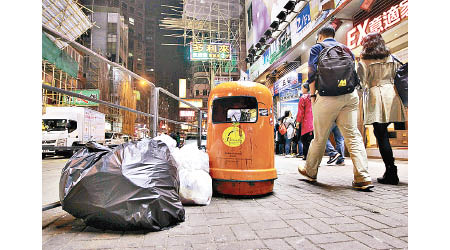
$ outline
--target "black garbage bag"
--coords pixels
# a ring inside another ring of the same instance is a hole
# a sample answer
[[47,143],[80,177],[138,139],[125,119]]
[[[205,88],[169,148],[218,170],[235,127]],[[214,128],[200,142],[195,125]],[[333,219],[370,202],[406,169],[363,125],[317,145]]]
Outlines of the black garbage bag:
[[185,217],[185,212],[179,197],[179,180],[175,162],[166,144],[158,140],[144,139],[137,142],[129,142],[118,146],[113,149],[91,142],[70,158],[62,171],[59,187],[60,201],[64,210],[76,217],[84,220],[86,224],[97,228],[117,230],[132,230],[147,229],[151,231],[155,231],[163,229],[184,221]]

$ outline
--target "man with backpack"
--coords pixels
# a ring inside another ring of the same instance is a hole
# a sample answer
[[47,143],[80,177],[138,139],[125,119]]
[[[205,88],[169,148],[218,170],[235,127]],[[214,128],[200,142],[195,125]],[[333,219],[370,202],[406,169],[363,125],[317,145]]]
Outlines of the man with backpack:
[[315,182],[317,178],[318,168],[321,162],[332,125],[335,122],[345,138],[345,142],[348,147],[352,161],[354,165],[354,180],[352,184],[353,189],[366,190],[373,188],[370,176],[368,172],[368,165],[367,154],[363,142],[362,137],[357,127],[357,113],[359,98],[355,88],[359,83],[355,68],[353,53],[344,45],[334,40],[335,31],[333,27],[329,26],[324,26],[318,32],[318,43],[311,48],[310,56],[308,64],[309,68],[308,79],[311,95],[312,108],[314,119],[314,138],[311,143],[305,165],[298,167],[298,172],[312,182]]

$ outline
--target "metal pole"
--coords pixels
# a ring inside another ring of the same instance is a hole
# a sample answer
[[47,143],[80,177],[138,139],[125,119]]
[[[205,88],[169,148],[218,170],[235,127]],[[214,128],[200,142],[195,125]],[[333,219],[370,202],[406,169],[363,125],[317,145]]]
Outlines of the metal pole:
[[158,110],[159,92],[159,88],[155,87],[154,86],[152,93],[153,106],[152,107],[153,120],[152,127],[152,136],[153,138],[157,136],[158,121],[159,115]]
[[198,138],[197,140],[199,150],[201,146],[202,127],[202,112],[200,109],[198,112]]

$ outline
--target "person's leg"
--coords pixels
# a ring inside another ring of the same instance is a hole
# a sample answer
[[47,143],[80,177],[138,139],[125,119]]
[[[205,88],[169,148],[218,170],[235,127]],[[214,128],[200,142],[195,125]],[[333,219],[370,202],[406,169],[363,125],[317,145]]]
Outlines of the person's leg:
[[294,139],[292,141],[292,152],[290,153],[294,154],[297,154],[297,146],[298,142],[295,140],[295,136]]
[[326,147],[325,152],[328,156],[332,157],[335,156],[338,152],[333,146],[330,140],[328,139],[326,143]]
[[300,156],[304,155],[303,150],[303,145],[301,140],[301,136],[299,134],[299,140],[297,144],[298,148],[298,155]]
[[399,179],[397,173],[397,167],[394,163],[395,161],[392,150],[389,140],[387,126],[388,128],[389,123],[374,123],[373,125],[374,129],[374,133],[376,137],[379,148],[380,153],[385,164],[386,170],[382,178],[377,178],[377,182],[384,184],[391,184],[398,185]]
[[380,153],[384,162],[385,166],[389,166],[394,165],[395,160],[393,156],[393,153],[389,140],[387,127],[389,126],[389,123],[375,123],[371,125],[373,125],[375,137],[376,137],[379,148]]
[[342,106],[336,100],[337,98],[333,96],[318,96],[312,108],[314,120],[313,122],[314,130],[313,134],[314,138],[311,142],[309,147],[308,154],[304,168],[308,176],[312,177],[313,179],[317,177],[318,168],[322,160],[332,124],[335,121],[339,111]]
[[303,159],[307,159],[308,152],[309,150],[310,142],[308,141],[308,137],[309,133],[307,133],[303,135],[302,134],[301,138],[303,146]]
[[337,125],[342,133],[344,137],[345,142],[348,147],[350,155],[354,166],[353,170],[354,174],[354,182],[357,183],[367,182],[371,182],[371,178],[368,172],[368,162],[367,155],[361,135],[357,127],[357,113],[359,98],[355,90],[353,93],[340,96],[342,101],[345,103],[338,115],[336,121]]
[[290,154],[290,148],[291,140],[293,139],[288,139],[286,136],[285,150],[285,154],[288,155]]
[[337,160],[336,163],[339,164],[343,162],[344,162],[344,153],[345,149],[344,142],[344,138],[341,133],[337,125],[332,128],[332,133],[333,133],[336,144],[336,149],[337,151],[340,155]]

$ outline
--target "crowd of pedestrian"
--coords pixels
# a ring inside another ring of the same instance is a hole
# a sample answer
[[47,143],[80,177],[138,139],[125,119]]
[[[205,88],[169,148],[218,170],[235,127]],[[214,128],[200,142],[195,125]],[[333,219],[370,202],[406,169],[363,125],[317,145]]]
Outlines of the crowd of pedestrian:
[[[353,166],[354,179],[352,183],[353,189],[368,190],[374,187],[368,169],[368,159],[362,136],[357,127],[357,115],[359,103],[358,91],[362,91],[364,125],[372,125],[386,170],[382,177],[377,179],[378,183],[398,185],[399,181],[394,158],[388,135],[388,127],[391,123],[406,122],[406,109],[396,89],[395,84],[397,71],[403,64],[391,54],[382,37],[379,33],[371,33],[365,36],[362,41],[362,51],[356,68],[355,57],[349,48],[334,39],[335,31],[332,26],[325,26],[318,31],[317,42],[311,49],[308,65],[308,80],[301,86],[302,94],[299,100],[296,120],[292,116],[291,110],[285,111],[284,115],[279,118],[275,126],[275,131],[276,154],[288,157],[298,157],[306,161],[298,167],[299,173],[311,182],[316,182],[318,173],[318,169],[325,152],[329,157],[327,164],[345,165],[344,152],[346,144]],[[335,148],[328,137],[333,133]]]

